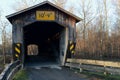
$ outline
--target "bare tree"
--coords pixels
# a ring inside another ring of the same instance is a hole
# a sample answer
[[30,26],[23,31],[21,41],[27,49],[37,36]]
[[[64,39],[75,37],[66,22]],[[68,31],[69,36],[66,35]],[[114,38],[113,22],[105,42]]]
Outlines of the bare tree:
[[[94,27],[97,27],[97,34],[96,38],[97,42],[96,40],[96,45],[98,52],[96,54],[101,58],[102,58],[104,51],[103,53],[104,39],[105,26],[104,17],[103,10],[104,12],[103,8],[104,8],[102,4],[103,4],[101,0],[97,0],[97,5],[98,3],[96,10],[97,8],[97,12],[98,18],[97,16],[95,24],[96,26]],[[97,44],[98,44],[98,45],[97,46]]]
[[[113,49],[113,46],[111,47],[112,44],[111,43],[109,39],[110,39],[110,35],[109,31],[110,27],[109,22],[110,21],[108,13],[109,11],[108,6],[109,6],[107,2],[109,0],[96,0],[96,2],[97,6],[96,4],[94,7],[96,6],[96,12],[92,5],[92,0],[81,0],[80,5],[80,6],[79,10],[78,10],[83,19],[83,22],[79,24],[78,25],[80,32],[81,33],[78,33],[80,37],[80,38],[83,37],[83,41],[82,39],[76,40],[79,41],[77,45],[80,49],[81,47],[82,53],[90,53],[89,54],[89,55],[87,54],[87,56],[85,55],[87,57],[89,56],[90,58],[90,56],[95,58],[99,58],[100,59],[104,57],[110,57],[110,53],[112,47]],[[94,11],[92,10],[94,9]],[[80,35],[82,34],[82,36]],[[84,52],[83,50],[84,48]],[[92,56],[93,55],[95,56]]]
[[117,18],[116,16],[117,19],[115,28],[116,26],[117,30],[116,28],[118,34],[119,32],[120,34],[120,25],[119,27],[120,23],[120,0],[116,0],[116,12]]
[[6,63],[6,42],[7,38],[6,35],[7,37],[6,29],[7,25],[8,27],[8,22],[2,20],[2,13],[0,13],[0,29],[1,35],[2,47],[2,51],[4,62],[5,65]]
[[116,8],[116,23],[115,23],[113,28],[112,29],[112,34],[111,38],[112,44],[112,50],[113,56],[115,56],[119,58],[120,58],[120,52],[119,54],[120,50],[120,33],[119,35],[120,31],[120,0],[114,0],[114,2],[113,2]]
[[[79,10],[78,10],[80,15],[82,16],[83,20],[81,26],[83,26],[83,31],[82,32],[83,36],[84,50],[84,54],[86,50],[85,51],[86,46],[85,42],[86,44],[86,39],[87,35],[85,34],[87,34],[87,30],[86,30],[89,25],[90,25],[92,21],[95,17],[92,12],[92,7],[91,0],[86,0],[88,1],[82,0],[81,1],[81,3],[79,3],[80,7]],[[81,10],[80,11],[80,9],[81,9]]]
[[[16,0],[16,5],[12,6],[15,11],[19,11],[29,7],[39,3],[43,1],[44,0],[18,0],[20,1]],[[15,6],[18,5],[20,6]]]
[[67,2],[67,0],[52,0],[52,3],[53,1],[56,5],[61,7],[64,8]]
[[38,46],[34,44],[29,45],[27,46],[28,50],[28,55],[38,55]]

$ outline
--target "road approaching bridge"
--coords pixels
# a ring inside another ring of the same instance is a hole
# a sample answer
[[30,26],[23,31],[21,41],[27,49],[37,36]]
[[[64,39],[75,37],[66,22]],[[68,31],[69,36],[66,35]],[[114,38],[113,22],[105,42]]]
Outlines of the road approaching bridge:
[[37,68],[36,69],[34,68],[27,68],[26,71],[29,77],[29,80],[90,80],[86,78],[86,76],[79,73],[75,73],[75,72],[69,69],[64,68],[60,69],[59,67],[57,68],[58,67],[54,68],[56,67],[52,68],[51,68],[45,67],[47,68],[39,68],[41,69]]

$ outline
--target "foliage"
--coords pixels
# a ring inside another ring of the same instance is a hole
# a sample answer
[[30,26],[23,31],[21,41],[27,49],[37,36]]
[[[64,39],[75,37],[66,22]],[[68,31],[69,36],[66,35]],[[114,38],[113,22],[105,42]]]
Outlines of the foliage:
[[88,75],[89,77],[94,76],[92,77],[97,77],[104,80],[120,80],[120,76],[118,75],[114,75],[110,74],[104,75],[103,73],[97,72],[91,72],[85,71],[81,73]]
[[21,70],[17,73],[16,74],[13,79],[14,80],[28,80],[28,77],[26,72],[24,71],[26,70]]
[[[77,42],[76,49],[76,54],[73,56],[76,58],[86,58],[93,59],[116,60],[120,60],[120,28],[119,23],[120,25],[119,12],[115,14],[117,18],[115,23],[114,20],[111,19],[111,16],[113,19],[114,15],[110,16],[111,13],[109,13],[110,9],[108,9],[114,5],[114,9],[116,6],[117,8],[116,9],[118,12],[119,10],[120,4],[115,4],[109,0],[96,0],[96,6],[96,11],[92,11],[91,8],[95,7],[95,6],[89,4],[91,4],[93,0],[90,0],[90,3],[89,0],[86,1],[82,0],[81,4],[79,4],[81,9],[79,10],[79,14],[83,14],[81,16],[83,17],[83,21],[77,25],[77,39],[76,44]],[[117,2],[115,3],[119,3],[119,1],[120,0],[116,0]],[[95,16],[92,14],[96,13],[96,15]]]

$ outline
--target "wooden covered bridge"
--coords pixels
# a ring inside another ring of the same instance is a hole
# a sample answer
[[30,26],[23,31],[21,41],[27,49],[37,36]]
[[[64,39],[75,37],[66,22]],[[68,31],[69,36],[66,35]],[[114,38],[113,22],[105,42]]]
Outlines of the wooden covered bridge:
[[13,14],[7,16],[7,19],[11,22],[12,26],[13,44],[13,60],[20,60],[23,64],[24,65],[37,63],[38,64],[49,64],[64,65],[66,58],[70,58],[72,53],[73,55],[75,52],[76,34],[76,23],[80,21],[82,19],[67,11],[48,1],[45,1],[41,3],[32,7],[30,7],[28,8]]

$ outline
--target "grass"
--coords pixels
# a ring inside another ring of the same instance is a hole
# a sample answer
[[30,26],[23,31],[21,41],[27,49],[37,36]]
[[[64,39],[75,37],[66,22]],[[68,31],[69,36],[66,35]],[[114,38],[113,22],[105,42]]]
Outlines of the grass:
[[28,78],[27,74],[25,70],[21,70],[17,72],[14,77],[13,80],[28,80]]
[[[26,74],[25,70],[20,70],[20,71],[16,73],[13,80],[28,80],[27,73]],[[0,58],[0,73],[3,71],[4,67],[3,61],[3,57],[1,55]],[[7,64],[10,63],[11,59],[11,56],[6,56],[6,62]]]
[[[80,73],[83,74],[84,74],[88,76],[89,77],[94,77],[104,80],[120,80],[120,75],[116,75],[108,74],[104,75],[103,72],[93,72],[85,70],[82,70],[84,71]],[[78,72],[80,71],[77,69],[73,69]]]
[[120,80],[120,76],[118,75],[113,75],[109,74],[105,75],[103,73],[99,72],[89,72],[86,71],[82,72],[82,73],[89,76],[90,77],[95,77],[99,78],[103,80]]

